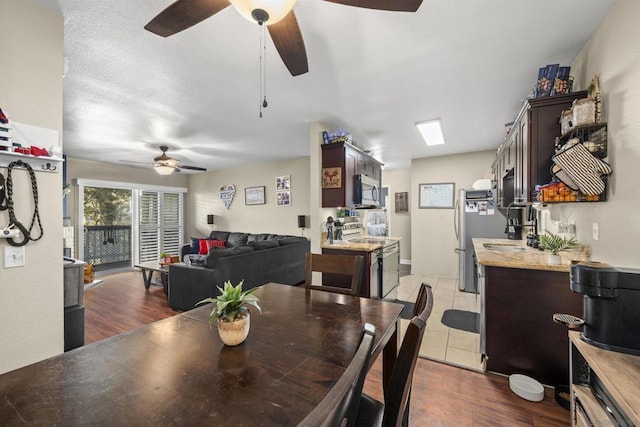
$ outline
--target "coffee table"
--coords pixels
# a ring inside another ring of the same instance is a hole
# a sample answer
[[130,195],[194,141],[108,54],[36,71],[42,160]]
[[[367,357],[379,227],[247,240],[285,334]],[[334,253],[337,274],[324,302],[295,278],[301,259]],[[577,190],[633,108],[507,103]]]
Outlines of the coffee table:
[[155,271],[160,275],[161,285],[166,295],[168,292],[168,282],[169,264],[161,264],[156,261],[151,261],[149,262],[142,262],[133,266],[137,268],[140,268],[144,283],[145,289],[149,289],[152,284],[156,284],[152,282],[153,274]]

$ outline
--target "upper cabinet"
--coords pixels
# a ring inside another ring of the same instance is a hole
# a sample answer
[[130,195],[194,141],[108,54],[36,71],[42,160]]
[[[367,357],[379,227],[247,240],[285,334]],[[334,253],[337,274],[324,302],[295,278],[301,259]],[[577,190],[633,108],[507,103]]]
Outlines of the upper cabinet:
[[587,97],[587,91],[582,91],[562,95],[550,96],[527,100],[518,115],[499,150],[493,165],[493,170],[497,185],[497,202],[499,207],[506,207],[512,204],[523,204],[535,200],[535,186],[549,183],[552,177],[551,172],[552,160],[555,150],[555,139],[561,134],[560,119],[561,111],[571,108],[573,100]]
[[360,174],[365,175],[378,181],[378,188],[380,188],[381,179],[382,163],[355,147],[345,142],[322,144],[322,207],[354,207],[355,176]]

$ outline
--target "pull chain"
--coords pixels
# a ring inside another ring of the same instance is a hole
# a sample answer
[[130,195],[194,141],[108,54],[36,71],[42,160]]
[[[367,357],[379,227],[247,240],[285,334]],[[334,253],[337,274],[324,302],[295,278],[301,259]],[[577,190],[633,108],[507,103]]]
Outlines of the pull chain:
[[263,109],[268,107],[266,96],[267,85],[266,76],[266,43],[265,26],[263,22],[259,22],[260,48],[260,72],[260,96],[259,117],[262,118],[263,114]]

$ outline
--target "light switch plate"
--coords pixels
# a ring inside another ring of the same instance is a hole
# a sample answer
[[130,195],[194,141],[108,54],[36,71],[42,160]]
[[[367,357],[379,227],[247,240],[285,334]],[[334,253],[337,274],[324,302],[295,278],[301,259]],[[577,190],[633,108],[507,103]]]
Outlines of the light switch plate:
[[20,267],[25,265],[25,246],[16,247],[12,246],[6,246],[4,253],[4,268],[9,268]]

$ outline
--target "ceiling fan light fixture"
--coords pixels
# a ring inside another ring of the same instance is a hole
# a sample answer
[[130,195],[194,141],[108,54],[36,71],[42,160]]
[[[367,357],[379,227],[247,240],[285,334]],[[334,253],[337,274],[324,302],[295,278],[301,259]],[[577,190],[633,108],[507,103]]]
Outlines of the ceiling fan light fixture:
[[[231,3],[238,12],[249,21],[256,23],[258,20],[253,14],[254,11],[259,10],[266,12],[268,18],[263,22],[268,25],[274,24],[283,19],[293,8],[297,0],[230,0]],[[256,14],[256,16],[263,16],[260,14]]]
[[168,165],[160,163],[157,163],[153,165],[154,169],[159,175],[162,175],[166,176],[171,174],[175,171],[175,167],[172,167]]

